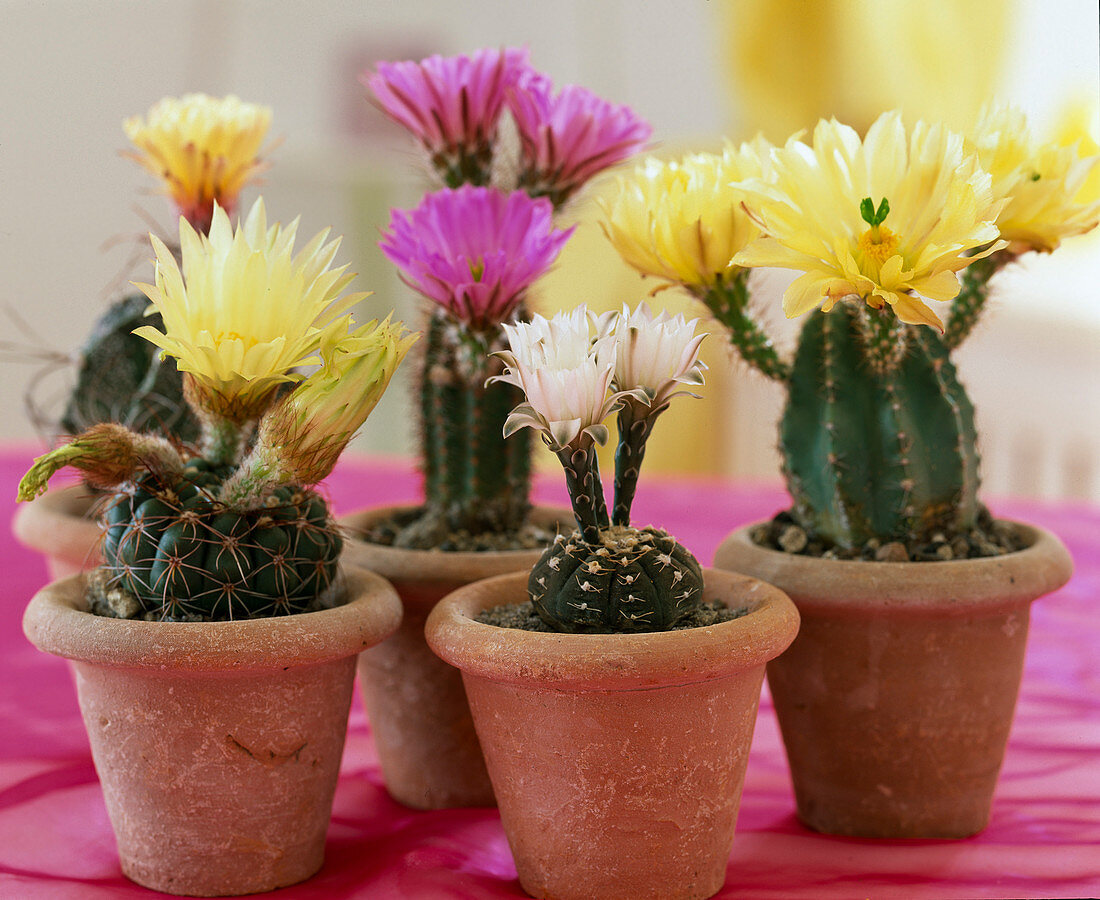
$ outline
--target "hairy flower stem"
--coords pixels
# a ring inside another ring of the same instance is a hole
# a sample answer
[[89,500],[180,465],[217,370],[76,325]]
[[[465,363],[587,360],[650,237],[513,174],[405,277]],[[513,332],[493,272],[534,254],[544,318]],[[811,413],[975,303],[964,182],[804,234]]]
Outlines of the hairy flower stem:
[[598,543],[601,528],[607,528],[609,524],[599,471],[597,454],[591,439],[587,437],[580,447],[570,445],[556,451],[565,471],[567,486],[574,514],[583,539],[588,544]]
[[790,378],[790,365],[781,360],[770,339],[748,313],[748,270],[742,270],[730,277],[719,276],[713,286],[701,289],[697,295],[708,308],[719,323],[727,329],[731,342],[743,359],[767,377],[784,383]]
[[989,282],[994,274],[1014,259],[1013,255],[1003,250],[971,263],[961,274],[961,290],[954,300],[945,330],[944,341],[949,350],[955,349],[968,337],[981,316],[988,296]]
[[200,449],[202,456],[214,465],[230,465],[236,463],[242,454],[248,438],[254,426],[252,424],[242,425],[204,410],[201,412],[202,430]]
[[631,509],[636,490],[640,467],[645,455],[645,446],[658,413],[636,401],[628,398],[617,417],[619,437],[615,458],[615,472],[612,520],[615,525],[629,526]]
[[279,485],[287,481],[277,453],[266,447],[257,446],[228,480],[223,485],[218,499],[231,509],[244,511],[262,507],[270,493]]

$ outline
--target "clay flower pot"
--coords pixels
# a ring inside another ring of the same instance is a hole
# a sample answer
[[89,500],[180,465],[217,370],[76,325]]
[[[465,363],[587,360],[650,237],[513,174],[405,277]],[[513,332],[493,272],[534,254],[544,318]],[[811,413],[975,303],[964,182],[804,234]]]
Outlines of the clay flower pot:
[[714,626],[661,633],[603,635],[540,633],[490,626],[473,620],[483,609],[526,601],[526,572],[499,577],[466,586],[444,599],[427,620],[427,638],[434,651],[461,670],[522,887],[533,896],[552,898],[657,898],[675,900],[711,897],[723,884],[737,816],[765,664],[788,647],[799,625],[794,605],[776,588],[745,576],[706,570],[705,598],[751,609],[746,616]]
[[[459,587],[492,576],[532,568],[543,551],[455,552],[412,550],[367,543],[353,536],[410,507],[391,506],[356,512],[338,519],[350,536],[345,543],[343,559],[380,574],[394,585],[403,605],[402,625],[393,636],[359,657],[360,682],[385,782],[391,797],[417,810],[496,805],[459,672],[436,657],[424,641],[424,625],[430,611],[441,598]],[[537,508],[535,519],[552,528],[558,521],[572,522],[572,513],[564,509]]]
[[58,580],[97,566],[102,562],[99,550],[102,531],[92,512],[97,499],[84,485],[73,485],[59,489],[52,489],[32,502],[20,504],[13,520],[13,533],[24,546],[37,551],[46,557],[47,569],[52,580]]
[[167,623],[110,619],[86,613],[83,575],[49,584],[33,598],[23,619],[26,635],[39,649],[71,659],[81,708],[125,875],[146,887],[178,894],[216,896],[261,892],[302,881],[320,869],[344,741],[357,653],[396,630],[401,607],[391,587],[374,574],[344,567],[349,602],[333,609],[284,617],[229,622]]
[[1032,544],[1025,550],[999,557],[943,562],[871,562],[826,560],[796,556],[754,545],[746,527],[731,534],[716,551],[716,566],[762,578],[784,590],[798,606],[803,625],[788,653],[768,665],[768,678],[790,764],[799,818],[811,828],[830,834],[903,838],[961,838],[980,832],[988,822],[993,791],[1001,767],[1021,679],[1031,602],[1067,582],[1072,560],[1058,539],[1042,529],[1026,528]]

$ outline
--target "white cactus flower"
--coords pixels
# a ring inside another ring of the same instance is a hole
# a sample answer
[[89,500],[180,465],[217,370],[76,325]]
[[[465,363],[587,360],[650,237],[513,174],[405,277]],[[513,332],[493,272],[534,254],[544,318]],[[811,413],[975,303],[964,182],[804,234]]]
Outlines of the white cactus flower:
[[615,372],[616,343],[610,334],[593,339],[587,311],[583,306],[569,313],[560,313],[550,320],[536,314],[530,322],[504,325],[511,349],[497,354],[505,363],[505,373],[490,380],[508,382],[523,390],[527,402],[516,407],[506,422],[505,437],[526,426],[542,432],[549,446],[556,452],[574,443],[579,437],[587,436],[597,443],[606,443],[609,431],[601,422],[620,405],[623,393],[609,391]]
[[637,398],[644,391],[644,402],[655,412],[662,410],[675,395],[698,396],[687,391],[676,391],[677,385],[700,385],[704,384],[703,371],[708,367],[699,358],[700,346],[707,334],[695,334],[698,319],[687,321],[681,313],[673,317],[663,310],[655,317],[644,301],[632,313],[625,304],[621,314],[612,313],[601,316],[597,325],[598,334],[613,338],[617,346],[614,386],[617,391],[632,392]]

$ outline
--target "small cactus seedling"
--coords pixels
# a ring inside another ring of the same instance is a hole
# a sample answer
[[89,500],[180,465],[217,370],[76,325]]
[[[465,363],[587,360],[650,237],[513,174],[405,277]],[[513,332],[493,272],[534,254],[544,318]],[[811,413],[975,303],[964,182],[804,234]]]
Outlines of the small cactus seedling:
[[[225,213],[215,205],[209,237],[201,237],[181,221],[184,278],[171,252],[154,238],[158,259],[156,284],[142,286],[162,316],[165,332],[146,324],[138,332],[176,358],[184,380],[184,393],[202,425],[201,454],[193,457],[163,438],[139,434],[119,424],[96,424],[65,445],[37,459],[20,486],[20,500],[35,497],[58,468],[75,466],[92,486],[111,492],[104,514],[103,565],[98,578],[108,606],[118,615],[159,620],[221,620],[295,613],[308,609],[333,588],[342,539],[325,502],[311,487],[328,475],[344,447],[372,410],[413,340],[388,320],[355,328],[343,310],[363,295],[339,296],[352,276],[327,270],[337,247],[320,236],[297,256],[292,256],[295,228],[268,227],[262,199],[234,234]],[[316,362],[321,367],[303,381],[296,368]]]
[[[703,365],[697,358],[703,335],[694,335],[694,323],[662,315],[654,319],[643,304],[635,313],[610,314],[595,320],[597,337],[591,337],[590,319],[584,307],[548,321],[537,315],[531,323],[506,326],[511,350],[499,353],[506,367],[501,379],[522,389],[527,399],[509,417],[508,435],[528,427],[537,430],[562,463],[578,529],[570,537],[560,536],[543,554],[529,576],[528,594],[539,617],[554,630],[566,632],[628,632],[669,630],[693,613],[702,601],[702,571],[696,559],[668,533],[651,527],[640,529],[630,526],[630,513],[646,442],[655,419],[668,407],[680,384],[701,384]],[[608,515],[594,447],[607,441],[608,431],[602,420],[617,409],[620,439],[616,461],[613,517]]]
[[[919,544],[938,531],[949,538],[974,528],[978,515],[979,460],[973,409],[949,354],[967,337],[983,310],[992,275],[1027,249],[1052,250],[1064,238],[1095,226],[1100,206],[1073,200],[1099,156],[1080,158],[1084,145],[1042,148],[1029,140],[1022,117],[990,112],[968,142],[940,126],[917,125],[908,133],[897,113],[882,115],[863,139],[836,121],[818,123],[811,147],[794,138],[782,149],[758,141],[717,157],[702,155],[669,164],[649,159],[606,206],[605,232],[626,261],[642,272],[685,287],[705,303],[745,362],[787,388],[788,396],[779,431],[783,466],[796,520],[815,538],[845,548],[859,548],[873,540]],[[790,318],[808,313],[793,360],[784,360],[749,310],[748,268],[774,266],[805,270],[784,295],[784,310]],[[923,299],[954,301],[945,326]]]
[[[433,302],[420,372],[420,441],[426,500],[421,516],[396,535],[396,545],[424,549],[440,546],[455,534],[512,534],[521,529],[530,507],[530,444],[525,435],[504,443],[499,435],[519,397],[511,385],[488,381],[501,369],[491,353],[503,349],[502,323],[527,321],[525,296],[530,285],[550,266],[573,230],[552,230],[552,216],[595,174],[631,155],[649,137],[650,128],[627,108],[610,104],[573,85],[555,94],[548,79],[531,69],[524,50],[505,49],[384,64],[363,78],[384,113],[410,131],[425,150],[434,173],[446,188],[430,194],[411,212],[395,210],[381,245],[408,285]],[[520,145],[512,156],[498,136],[499,121],[506,109],[515,123]]]

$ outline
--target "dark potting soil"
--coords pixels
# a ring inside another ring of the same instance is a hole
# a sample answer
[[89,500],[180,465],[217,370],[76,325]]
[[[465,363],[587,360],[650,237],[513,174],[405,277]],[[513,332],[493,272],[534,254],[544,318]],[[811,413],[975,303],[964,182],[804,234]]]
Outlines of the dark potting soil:
[[[555,633],[535,612],[533,604],[529,600],[517,605],[503,605],[484,610],[474,619],[478,622],[498,627],[537,632]],[[748,607],[731,608],[717,601],[701,604],[689,617],[669,630],[681,630],[718,624],[735,619],[747,614]]]
[[[369,543],[413,549],[450,552],[473,551],[477,552],[542,549],[553,541],[557,533],[554,529],[528,522],[519,531],[489,532],[474,534],[464,530],[449,529],[441,522],[433,522],[424,518],[422,507],[404,510],[378,523],[356,536]],[[572,521],[566,525],[572,529]]]
[[798,524],[790,511],[779,512],[771,521],[751,527],[750,537],[756,545],[793,554],[829,559],[875,561],[885,562],[928,561],[936,562],[997,556],[1025,549],[1028,543],[1014,523],[994,519],[986,508],[981,506],[974,529],[954,535],[934,532],[926,537],[905,542],[900,541],[884,542],[873,538],[858,548],[843,548],[825,541],[813,539]]

